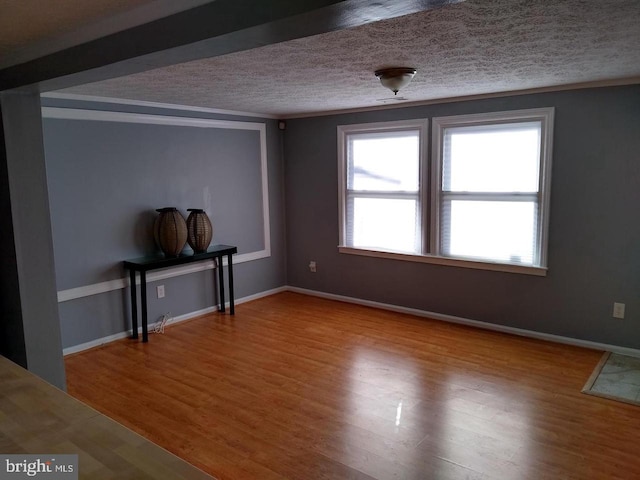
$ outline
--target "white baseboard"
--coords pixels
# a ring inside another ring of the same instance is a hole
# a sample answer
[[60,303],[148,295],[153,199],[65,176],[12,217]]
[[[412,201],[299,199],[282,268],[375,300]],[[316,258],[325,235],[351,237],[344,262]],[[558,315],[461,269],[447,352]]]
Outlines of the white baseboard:
[[548,341],[556,343],[612,352],[636,357],[640,357],[640,350],[632,348],[595,342],[539,332],[480,321],[433,312],[377,302],[296,287],[289,286],[287,290],[292,292],[334,300],[350,303],[428,318],[453,323],[525,337]]
[[279,287],[247,296],[235,301],[235,305],[245,303],[262,298],[280,293],[285,292],[289,290],[289,286],[283,286]]
[[[388,304],[291,286],[283,286],[241,298],[235,301],[236,305],[287,291],[333,300],[407,314],[494,331],[563,344],[617,353],[636,357],[640,357],[640,350],[632,348],[595,342],[501,325],[428,311]],[[79,352],[131,336],[131,331],[129,330],[78,345],[65,348],[62,354],[67,355]],[[166,325],[174,324],[217,311],[217,306],[212,306],[204,309],[177,316],[170,319]]]
[[[63,349],[64,356],[76,353],[93,348],[125,338],[132,336],[132,330],[128,330],[77,345],[69,347]],[[207,308],[172,317],[167,321],[166,325],[172,325],[217,311],[218,305],[207,307]],[[287,291],[288,287],[284,286],[251,295],[235,300],[235,305],[237,305],[268,296]],[[156,322],[149,322],[149,331]],[[143,334],[141,325],[138,329],[139,335]],[[226,309],[230,307],[230,302],[225,302]]]
[[76,353],[93,348],[106,344],[131,336],[131,331],[125,331],[115,334],[111,335],[77,345],[69,347],[63,349],[63,355],[65,356]]

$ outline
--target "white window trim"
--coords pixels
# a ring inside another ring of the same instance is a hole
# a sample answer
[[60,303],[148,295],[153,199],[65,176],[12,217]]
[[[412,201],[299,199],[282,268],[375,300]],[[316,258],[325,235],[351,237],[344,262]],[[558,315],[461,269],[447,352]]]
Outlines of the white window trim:
[[427,184],[427,173],[426,162],[427,150],[426,141],[428,129],[428,120],[422,119],[408,120],[338,126],[337,130],[338,140],[338,177],[339,231],[339,248],[353,248],[346,246],[347,193],[347,160],[346,156],[347,150],[347,135],[354,133],[372,133],[383,131],[415,129],[420,130],[419,155],[419,174],[418,203],[421,213],[421,247],[423,252],[425,247],[425,235],[426,209],[421,207],[425,197],[424,189]]
[[535,267],[529,266],[495,262],[469,260],[428,254],[418,255],[378,250],[371,250],[362,248],[342,246],[338,246],[339,253],[356,255],[413,262],[483,270],[522,274],[538,276],[547,276],[547,267]]
[[[442,192],[442,142],[444,128],[471,126],[532,121],[541,122],[539,190],[538,197],[538,230],[541,234],[536,257],[540,266],[520,266],[508,263],[503,264],[525,268],[525,272],[532,269],[546,271],[550,196],[551,166],[554,112],[554,107],[542,108],[439,117],[433,118],[431,167],[432,173],[430,189],[431,201],[431,229],[430,244],[434,252],[441,252],[439,232]],[[495,265],[504,265],[497,262],[486,262]],[[473,263],[486,263],[480,260]],[[460,257],[442,257],[447,259]]]
[[[547,255],[552,151],[554,112],[554,107],[440,117],[432,118],[432,156],[429,162],[426,156],[426,142],[428,127],[428,119],[360,124],[338,126],[338,164],[339,242],[338,249],[339,253],[474,269],[540,276],[547,276]],[[504,123],[527,121],[541,121],[540,181],[539,220],[540,237],[539,252],[540,266],[533,266],[441,256],[439,243],[440,203],[442,138],[443,128],[470,125]],[[346,219],[346,137],[348,133],[363,133],[406,128],[420,128],[420,204],[427,196],[424,191],[425,185],[429,187],[430,210],[422,207],[422,251],[428,250],[435,253],[411,254],[354,247],[345,245]]]

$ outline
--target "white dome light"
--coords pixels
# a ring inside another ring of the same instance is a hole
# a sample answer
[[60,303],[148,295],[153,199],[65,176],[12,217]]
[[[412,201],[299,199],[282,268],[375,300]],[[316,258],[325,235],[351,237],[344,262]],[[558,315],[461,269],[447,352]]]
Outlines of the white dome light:
[[416,72],[416,68],[402,67],[395,67],[391,68],[387,68],[378,70],[373,73],[380,79],[381,84],[392,91],[397,95],[398,91],[406,86],[410,83]]

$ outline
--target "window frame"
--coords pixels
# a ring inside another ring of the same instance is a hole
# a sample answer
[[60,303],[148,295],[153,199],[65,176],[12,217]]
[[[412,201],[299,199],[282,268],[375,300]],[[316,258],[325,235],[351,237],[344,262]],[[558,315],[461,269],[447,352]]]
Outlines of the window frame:
[[[539,234],[538,244],[534,254],[535,264],[524,268],[546,269],[548,236],[552,148],[554,111],[553,107],[531,109],[439,117],[432,118],[432,156],[431,160],[432,178],[430,189],[432,232],[430,238],[430,244],[435,252],[444,258],[454,258],[463,259],[463,257],[452,257],[442,255],[441,235],[440,237],[442,204],[444,196],[455,196],[460,194],[447,194],[442,190],[443,148],[444,132],[445,128],[536,122],[541,124],[539,159],[538,188],[537,198],[538,204],[537,230]],[[518,266],[518,264],[506,262],[486,261],[490,263]],[[520,195],[511,193],[514,199],[518,197],[528,197],[529,194]],[[508,200],[509,194],[498,193],[496,197],[501,196]],[[477,261],[484,263],[481,259]]]
[[[427,146],[429,119],[420,119],[337,126],[338,140],[339,228],[338,252],[342,253],[467,268],[542,276],[547,275],[547,256],[554,121],[555,109],[551,107],[438,117],[431,118],[431,149]],[[539,121],[541,125],[538,201],[538,226],[539,238],[536,254],[538,261],[534,266],[512,263],[441,255],[440,238],[440,216],[443,193],[442,188],[443,142],[444,129],[452,127],[517,123]],[[346,245],[347,203],[347,137],[349,133],[364,133],[411,129],[420,131],[419,202],[422,240],[421,253],[417,254],[360,248]]]
[[[425,223],[428,219],[428,209],[423,205],[427,197],[425,191],[428,181],[426,164],[427,150],[426,140],[428,133],[428,121],[423,119],[409,120],[360,124],[338,126],[337,132],[338,136],[338,150],[339,208],[340,213],[339,230],[339,248],[354,249],[373,252],[378,251],[401,255],[420,255],[424,253],[428,238],[425,234]],[[419,133],[418,171],[418,185],[417,194],[409,193],[388,192],[379,194],[372,192],[360,194],[372,198],[390,198],[396,196],[406,198],[416,198],[418,214],[420,219],[419,232],[420,253],[416,254],[396,252],[385,250],[370,250],[357,247],[347,246],[347,216],[349,205],[349,194],[347,173],[348,165],[348,152],[347,143],[349,134],[361,134],[387,132],[397,132],[417,129]]]

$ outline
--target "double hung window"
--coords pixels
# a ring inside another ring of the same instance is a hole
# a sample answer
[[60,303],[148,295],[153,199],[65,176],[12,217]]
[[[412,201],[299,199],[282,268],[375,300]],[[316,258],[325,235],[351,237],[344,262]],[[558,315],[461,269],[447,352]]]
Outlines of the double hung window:
[[344,252],[409,260],[543,275],[546,265],[546,242],[548,223],[551,147],[553,108],[432,118],[432,146],[430,157],[426,147],[427,120],[344,126],[338,126],[340,190],[340,251]]
[[344,238],[345,244],[353,247],[418,254],[422,253],[421,203],[423,195],[420,175],[421,171],[422,144],[426,130],[424,121],[418,122],[386,123],[343,133],[345,164],[343,170],[345,177],[345,223]]

